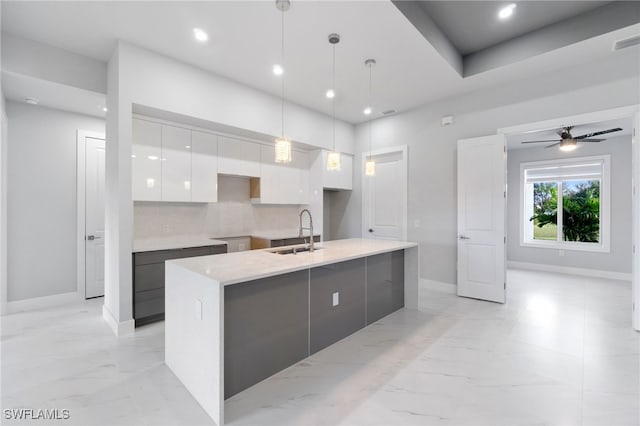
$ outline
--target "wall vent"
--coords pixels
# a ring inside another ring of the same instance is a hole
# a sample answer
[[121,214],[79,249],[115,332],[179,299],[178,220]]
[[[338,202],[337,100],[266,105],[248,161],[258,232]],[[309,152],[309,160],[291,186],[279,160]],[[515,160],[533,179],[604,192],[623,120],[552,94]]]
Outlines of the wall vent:
[[394,109],[389,109],[391,110],[382,111],[383,116],[384,115],[388,115],[392,114],[396,112]]
[[621,50],[622,49],[635,46],[640,45],[640,35],[638,35],[622,40],[620,40],[614,43],[613,47],[613,51]]

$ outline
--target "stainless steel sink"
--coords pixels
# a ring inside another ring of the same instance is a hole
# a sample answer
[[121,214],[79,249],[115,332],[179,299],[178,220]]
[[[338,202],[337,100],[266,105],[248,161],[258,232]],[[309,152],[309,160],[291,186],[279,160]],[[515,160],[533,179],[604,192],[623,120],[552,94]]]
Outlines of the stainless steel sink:
[[[288,255],[292,254],[294,255],[298,253],[306,252],[310,251],[310,248],[305,246],[302,246],[298,247],[291,247],[273,250],[268,251],[271,253],[282,255]],[[320,247],[315,247],[315,251],[322,249]]]

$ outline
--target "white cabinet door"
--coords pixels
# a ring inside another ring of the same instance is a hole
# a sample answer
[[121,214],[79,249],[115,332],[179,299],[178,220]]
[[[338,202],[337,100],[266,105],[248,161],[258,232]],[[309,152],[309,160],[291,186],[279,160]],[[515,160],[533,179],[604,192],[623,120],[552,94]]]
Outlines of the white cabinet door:
[[292,152],[292,163],[284,164],[275,163],[274,158],[275,155],[274,146],[263,146],[261,150],[260,202],[264,204],[288,204],[293,205],[309,203],[309,155],[305,152],[296,151]]
[[172,126],[162,125],[162,200],[178,202],[183,201],[191,201],[191,131],[186,129]]
[[217,176],[218,172],[217,149],[217,136],[212,134],[195,131],[193,131],[191,138],[191,202],[204,202],[208,203],[217,202]]
[[327,170],[327,159],[329,151],[324,150],[322,151],[323,159],[323,187],[329,189],[333,189],[352,190],[353,158],[353,157],[347,154],[341,153],[341,170],[331,171]]
[[292,182],[294,185],[295,196],[292,200],[296,204],[309,204],[309,170],[310,164],[309,153],[294,151],[292,154],[293,158],[290,164],[292,171]]
[[133,119],[132,126],[132,192],[133,200],[138,201],[161,201],[161,173],[162,169],[161,165],[162,151],[161,147],[162,133],[162,127],[160,124],[138,119]]
[[258,177],[261,176],[261,145],[254,143],[222,136],[218,136],[218,173],[233,175]]

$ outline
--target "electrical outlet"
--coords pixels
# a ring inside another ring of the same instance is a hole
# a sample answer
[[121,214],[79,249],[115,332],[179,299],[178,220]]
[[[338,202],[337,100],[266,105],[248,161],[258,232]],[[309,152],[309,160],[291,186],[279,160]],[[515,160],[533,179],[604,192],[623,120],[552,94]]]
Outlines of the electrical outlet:
[[565,253],[565,251],[564,250],[560,250],[559,249],[558,254],[560,257],[564,257]]
[[333,301],[333,305],[334,307],[338,305],[339,305],[339,292],[335,292],[334,294],[333,292],[333,298],[332,296]]

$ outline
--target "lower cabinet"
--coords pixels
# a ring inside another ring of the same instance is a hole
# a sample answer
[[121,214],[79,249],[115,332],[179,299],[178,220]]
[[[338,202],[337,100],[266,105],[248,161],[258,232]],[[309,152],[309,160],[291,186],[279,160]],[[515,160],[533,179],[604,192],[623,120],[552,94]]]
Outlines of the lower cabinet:
[[224,399],[228,398],[308,356],[308,333],[309,315],[308,270],[305,270],[224,287]]
[[365,257],[349,261],[331,264],[311,269],[310,278],[310,355],[344,338],[365,326]]
[[226,253],[227,249],[226,245],[212,246],[178,249],[133,253],[133,317],[137,326],[157,321],[164,319],[165,303],[165,260]]
[[325,348],[404,306],[404,250],[367,257],[227,286],[224,287],[224,386],[226,399]]
[[404,251],[396,251],[367,257],[367,326],[397,310],[404,306]]

